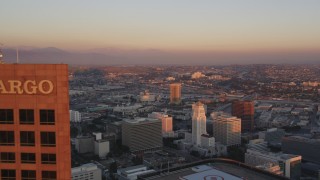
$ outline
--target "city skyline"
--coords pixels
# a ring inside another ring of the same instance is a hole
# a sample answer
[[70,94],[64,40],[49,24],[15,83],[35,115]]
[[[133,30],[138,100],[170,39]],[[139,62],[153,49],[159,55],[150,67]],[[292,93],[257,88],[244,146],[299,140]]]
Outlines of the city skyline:
[[248,0],[244,1],[234,0],[214,1],[174,0],[152,1],[148,0],[124,1],[98,0],[94,1],[80,0],[57,1],[41,0],[16,1],[2,0],[0,9],[0,180],[26,179],[61,180],[119,180],[218,179],[239,180],[243,179],[266,180],[277,180],[320,179],[320,0],[272,0],[266,1]]
[[[148,1],[126,2],[97,1],[93,3],[84,1],[53,2],[32,0],[27,2],[20,2],[4,1],[0,8],[0,15],[2,19],[2,27],[0,33],[0,43],[4,44],[4,48],[37,48],[54,47],[72,52],[99,53],[114,56],[122,55],[122,59],[128,58],[129,64],[142,63],[155,63],[162,60],[166,60],[175,64],[191,64],[198,60],[202,64],[241,63],[263,63],[268,62],[275,63],[279,62],[284,63],[310,62],[315,63],[319,61],[320,37],[320,26],[317,19],[320,15],[317,8],[320,4],[319,0],[306,2],[296,1],[248,1],[244,2],[230,1],[219,2],[205,1],[200,3],[189,1],[170,1],[152,2]],[[97,64],[105,64],[108,62],[99,59]]]

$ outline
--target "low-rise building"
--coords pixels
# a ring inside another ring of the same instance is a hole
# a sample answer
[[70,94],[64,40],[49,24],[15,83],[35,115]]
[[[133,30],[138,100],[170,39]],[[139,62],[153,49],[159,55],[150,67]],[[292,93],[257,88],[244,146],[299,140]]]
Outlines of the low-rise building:
[[200,72],[196,72],[192,74],[191,78],[194,79],[198,79],[206,76]]
[[118,179],[121,180],[136,180],[137,178],[137,176],[149,173],[155,172],[156,171],[152,169],[148,169],[146,166],[142,165],[137,165],[139,166],[133,166],[125,168],[119,169],[117,171]]
[[320,150],[320,139],[312,139],[304,137],[298,136],[289,136],[291,137],[286,137],[282,138],[282,150],[284,153],[297,154],[301,155],[303,158],[303,160],[312,162],[320,164],[319,148]]
[[277,164],[280,166],[280,170],[282,171],[284,176],[289,178],[292,179],[297,179],[300,177],[301,173],[301,159],[302,157],[297,155],[278,153],[273,153],[265,151],[260,151],[251,149],[247,149],[247,151],[245,154],[245,163],[252,166],[261,166],[270,163]]
[[281,169],[279,165],[280,164],[274,163],[267,163],[267,164],[256,166],[257,168],[262,169],[266,171],[268,171],[275,174],[279,175],[283,175],[283,171],[281,171]]
[[75,140],[75,147],[77,152],[81,154],[84,153],[94,152],[94,137],[90,136],[78,136]]
[[102,178],[102,174],[101,169],[99,169],[97,165],[92,163],[88,163],[78,167],[72,168],[71,173],[72,171],[71,177],[72,175],[72,180],[101,180]]
[[138,109],[142,107],[144,107],[140,104],[133,104],[135,105],[123,106],[117,106],[113,108],[113,112],[117,114],[126,115],[131,115],[136,114],[138,113]]
[[107,154],[110,152],[110,148],[109,141],[101,139],[99,140],[94,141],[94,149],[95,155],[96,155],[100,156],[98,157],[102,159],[106,158]]
[[275,128],[271,128],[266,131],[259,132],[259,137],[260,139],[264,139],[266,142],[271,143],[281,143],[282,136],[283,138],[285,134],[285,131],[282,129]]
[[158,100],[159,100],[160,96],[159,96],[155,94],[153,94],[146,90],[146,91],[141,92],[139,96],[138,97],[140,102],[144,104],[147,104],[152,103]]
[[215,138],[209,135],[207,135],[203,134],[202,136],[201,134],[201,147],[207,148],[211,147],[215,147]]

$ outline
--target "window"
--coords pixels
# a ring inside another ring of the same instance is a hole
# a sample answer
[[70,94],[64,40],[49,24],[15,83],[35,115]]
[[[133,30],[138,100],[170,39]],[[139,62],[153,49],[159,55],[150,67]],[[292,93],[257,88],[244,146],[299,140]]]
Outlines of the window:
[[1,180],[16,180],[16,171],[14,170],[2,169],[1,172]]
[[56,172],[54,171],[42,171],[42,180],[56,180]]
[[32,170],[22,170],[21,173],[21,179],[24,180],[36,180],[36,171]]
[[49,146],[54,147],[56,145],[55,132],[41,132],[41,146]]
[[0,124],[13,124],[14,122],[13,114],[13,110],[11,109],[0,109]]
[[20,134],[20,140],[21,146],[34,146],[35,144],[35,133],[31,131],[21,131]]
[[19,110],[20,125],[21,124],[34,124],[34,110],[30,109],[23,109]]
[[13,152],[1,152],[0,155],[0,162],[5,163],[15,163],[15,153]]
[[41,160],[42,164],[56,164],[56,154],[41,154]]
[[36,158],[35,153],[21,153],[21,163],[34,164],[36,163]]
[[54,125],[55,123],[55,114],[54,110],[40,110],[40,124],[45,125]]
[[13,146],[15,145],[14,136],[14,131],[0,131],[0,146]]

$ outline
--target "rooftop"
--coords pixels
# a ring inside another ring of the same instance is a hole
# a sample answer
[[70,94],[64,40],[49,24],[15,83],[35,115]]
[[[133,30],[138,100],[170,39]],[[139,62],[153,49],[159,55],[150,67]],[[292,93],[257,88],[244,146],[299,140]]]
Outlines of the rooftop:
[[141,176],[137,179],[146,180],[170,180],[185,179],[189,180],[198,179],[202,179],[210,177],[214,178],[230,180],[245,179],[263,180],[267,180],[288,179],[285,177],[281,176],[250,166],[244,164],[239,162],[227,159],[222,159],[219,158],[215,159],[209,159],[174,168],[167,170],[163,170],[162,173],[158,172],[144,175]]
[[90,171],[98,169],[97,165],[92,163],[89,163],[85,164],[81,165],[83,166],[76,167],[71,169],[72,173],[72,174],[77,173]]
[[281,152],[279,153],[275,153],[266,151],[259,149],[249,147],[247,150],[247,153],[253,153],[257,154],[257,153],[261,156],[267,157],[272,159],[285,160],[285,161],[288,160],[295,158],[301,159],[301,156],[299,155],[289,154],[285,154]]
[[319,144],[320,146],[320,139],[313,139],[305,137],[299,136],[288,136],[290,137],[285,137],[285,139],[293,139],[299,141],[301,141],[314,144]]
[[146,170],[147,168],[147,167],[143,165],[139,165],[137,166],[133,166],[125,168],[119,169],[120,172],[126,174],[134,173],[138,171]]
[[210,178],[211,179],[217,179],[221,178],[228,180],[242,180],[242,178],[238,177],[235,176],[224,172],[216,169],[212,167],[209,167],[211,168],[200,172],[199,172],[185,176],[184,176],[180,179],[187,180],[193,180],[206,179]]
[[130,119],[125,119],[124,121],[131,124],[136,124],[148,122],[155,122],[160,120],[153,118],[146,118],[138,117],[140,118]]

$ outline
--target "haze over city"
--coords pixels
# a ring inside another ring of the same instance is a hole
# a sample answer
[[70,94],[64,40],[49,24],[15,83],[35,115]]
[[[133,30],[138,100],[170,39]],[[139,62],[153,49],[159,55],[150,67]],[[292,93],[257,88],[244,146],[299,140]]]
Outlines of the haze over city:
[[304,1],[293,0],[243,1],[232,0],[222,1],[211,1],[207,0],[199,2],[186,0],[174,1],[165,0],[159,1],[149,1],[145,0],[133,1],[86,1],[82,0],[56,1],[41,1],[37,0],[21,1],[3,0],[0,7],[1,26],[0,33],[0,42],[9,62],[14,62],[16,58],[16,48],[20,48],[20,59],[26,63],[49,63],[88,64],[218,64],[281,63],[319,63],[320,55],[320,13],[318,9],[320,2],[316,0]]
[[221,1],[207,0],[93,0],[33,0],[23,1],[1,0],[0,7],[0,180],[189,180],[320,180],[320,0],[225,0]]

